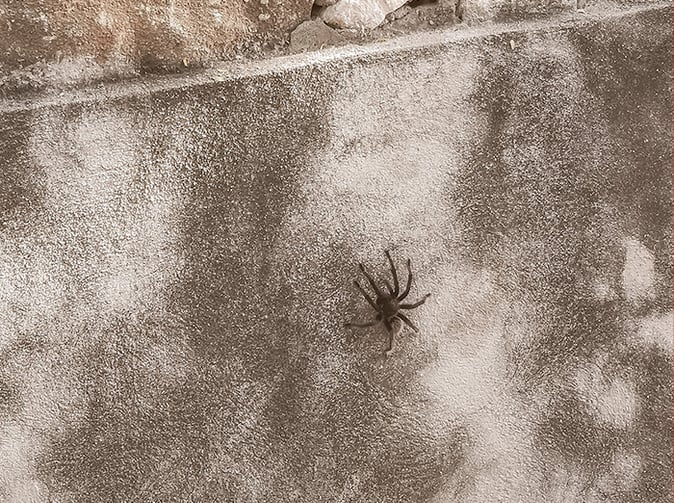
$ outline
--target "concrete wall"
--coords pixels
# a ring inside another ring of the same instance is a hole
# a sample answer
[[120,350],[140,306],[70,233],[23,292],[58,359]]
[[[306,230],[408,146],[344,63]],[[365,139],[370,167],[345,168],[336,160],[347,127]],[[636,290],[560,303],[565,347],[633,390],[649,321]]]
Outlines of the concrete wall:
[[[228,66],[194,77],[153,80],[0,102],[0,498],[9,502],[526,502],[671,502],[671,382],[672,360],[671,229],[671,7],[657,6],[569,22],[547,22],[418,36],[364,49],[349,48],[270,61],[256,66]],[[344,322],[370,318],[371,310],[352,285],[361,260],[379,277],[387,275],[387,247],[402,270],[409,256],[415,273],[411,299],[431,292],[428,302],[409,314],[421,332],[401,331],[392,354],[385,359],[386,334],[382,328],[346,329]]]

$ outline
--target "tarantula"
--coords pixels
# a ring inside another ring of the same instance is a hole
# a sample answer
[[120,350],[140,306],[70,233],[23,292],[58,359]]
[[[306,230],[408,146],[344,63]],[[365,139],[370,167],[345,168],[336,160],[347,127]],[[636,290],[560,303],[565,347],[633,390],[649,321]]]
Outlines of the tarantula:
[[359,267],[377,296],[374,301],[356,280],[354,284],[377,313],[373,321],[365,323],[346,323],[345,326],[363,328],[383,323],[389,333],[389,343],[386,352],[387,356],[392,350],[394,336],[393,323],[402,321],[416,332],[420,331],[400,310],[410,310],[422,305],[431,294],[427,294],[420,300],[412,304],[401,303],[409,294],[412,282],[411,259],[407,260],[408,279],[405,290],[400,294],[397,272],[389,251],[385,250],[390,266],[393,282],[393,287],[388,280],[384,280],[387,292],[382,291],[361,262]]

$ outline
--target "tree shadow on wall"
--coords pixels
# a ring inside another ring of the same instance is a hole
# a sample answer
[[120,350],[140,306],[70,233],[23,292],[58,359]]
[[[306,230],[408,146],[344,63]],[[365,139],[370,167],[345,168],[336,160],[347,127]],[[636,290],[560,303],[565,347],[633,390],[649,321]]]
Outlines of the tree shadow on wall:
[[[668,501],[671,487],[671,431],[671,361],[667,352],[633,342],[640,317],[671,311],[671,107],[662,107],[670,102],[668,74],[652,68],[668,68],[672,50],[664,35],[638,63],[633,58],[631,33],[619,28],[599,33],[572,35],[570,42],[557,47],[531,48],[524,54],[494,52],[485,56],[479,84],[470,100],[488,123],[481,142],[475,146],[459,175],[454,193],[463,232],[463,254],[479,266],[493,270],[512,302],[526,300],[536,326],[532,339],[513,348],[509,357],[515,388],[528,397],[546,397],[550,405],[538,426],[539,453],[548,465],[561,454],[568,470],[579,473],[587,483],[585,491],[598,491],[598,481],[609,472],[616,452],[638,452],[642,465],[638,481],[630,488],[612,488],[621,501]],[[601,360],[606,382],[625,377],[634,383],[640,410],[627,427],[603,424],[589,409],[573,380],[580,370]],[[622,287],[626,239],[636,239],[652,255],[655,274],[651,301],[637,305],[627,298]],[[595,285],[601,285],[609,293],[598,296]]]

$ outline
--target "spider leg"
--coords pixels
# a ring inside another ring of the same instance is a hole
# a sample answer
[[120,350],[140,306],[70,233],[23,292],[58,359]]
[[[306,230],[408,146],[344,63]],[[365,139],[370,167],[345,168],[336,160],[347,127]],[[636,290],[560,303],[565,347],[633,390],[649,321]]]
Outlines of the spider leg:
[[374,291],[376,293],[377,297],[383,297],[382,292],[379,288],[375,282],[373,278],[367,271],[363,265],[363,263],[359,264],[360,269],[366,277],[367,278],[369,283]]
[[370,327],[376,325],[382,321],[382,314],[377,314],[377,315],[374,320],[370,321],[371,322],[359,323],[345,323],[344,327],[354,327],[363,328]]
[[378,309],[375,303],[368,294],[360,285],[357,281],[354,281],[354,284],[359,290],[371,306],[374,309],[378,311]]
[[363,323],[345,323],[344,327],[348,327],[351,328],[353,327],[362,328],[370,327],[378,324],[382,320],[374,320],[369,322]]
[[390,295],[394,296],[398,294],[394,293],[394,290],[389,281],[385,280],[384,281],[384,282],[388,291]]
[[386,356],[391,352],[393,347],[394,331],[392,325],[389,320],[384,319],[383,322],[387,330],[388,336],[389,338],[388,343],[388,347],[385,352]]
[[395,266],[389,251],[385,249],[385,253],[388,259],[390,266],[393,279],[394,287],[392,294],[396,296],[397,297],[399,293],[399,284],[398,280],[397,273]]
[[415,303],[411,304],[400,304],[400,309],[413,309],[423,304],[424,304],[427,299],[432,294],[428,293],[430,294],[427,294],[420,300]]
[[417,332],[418,334],[419,330],[405,315],[401,313],[397,313],[395,316],[401,320],[416,332]]
[[411,287],[412,281],[411,261],[409,258],[407,261],[408,279],[407,284],[405,289],[402,293],[398,298],[398,300],[402,300],[406,298],[409,293]]

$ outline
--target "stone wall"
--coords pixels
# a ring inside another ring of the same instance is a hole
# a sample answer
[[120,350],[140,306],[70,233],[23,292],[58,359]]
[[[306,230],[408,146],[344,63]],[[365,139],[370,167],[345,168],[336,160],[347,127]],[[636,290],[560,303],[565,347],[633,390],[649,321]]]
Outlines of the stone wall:
[[[573,20],[554,20],[426,34],[360,49],[347,48],[225,68],[202,75],[149,80],[0,102],[0,500],[11,502],[335,502],[372,503],[595,502],[666,503],[672,498],[671,60],[671,6],[662,5]],[[407,257],[414,275],[410,300],[431,292],[427,303],[407,313],[420,332],[403,327],[388,358],[384,328],[346,329],[345,322],[370,320],[374,313],[352,284],[361,261],[380,279],[390,274],[383,250],[390,249],[404,281]]]
[[180,0],[114,1],[90,0],[75,2],[68,0],[29,0],[0,3],[0,81],[5,87],[47,83],[59,85],[79,83],[84,79],[100,79],[134,74],[138,72],[165,70],[175,71],[185,67],[202,65],[236,53],[243,45],[285,42],[290,31],[311,15],[312,0],[214,0],[204,1]]
[[[25,90],[67,87],[152,73],[177,73],[210,66],[224,59],[269,57],[295,51],[349,43],[366,43],[420,30],[432,30],[440,26],[453,26],[458,29],[473,24],[505,17],[549,16],[561,11],[568,12],[585,5],[585,0],[318,0],[315,5],[311,0],[146,0],[141,2],[125,0],[110,2],[99,0],[6,0],[0,4],[0,93],[6,95]],[[593,2],[588,7],[588,13],[600,14],[613,8],[614,4]],[[303,40],[289,45],[291,33],[300,27],[296,38]]]

